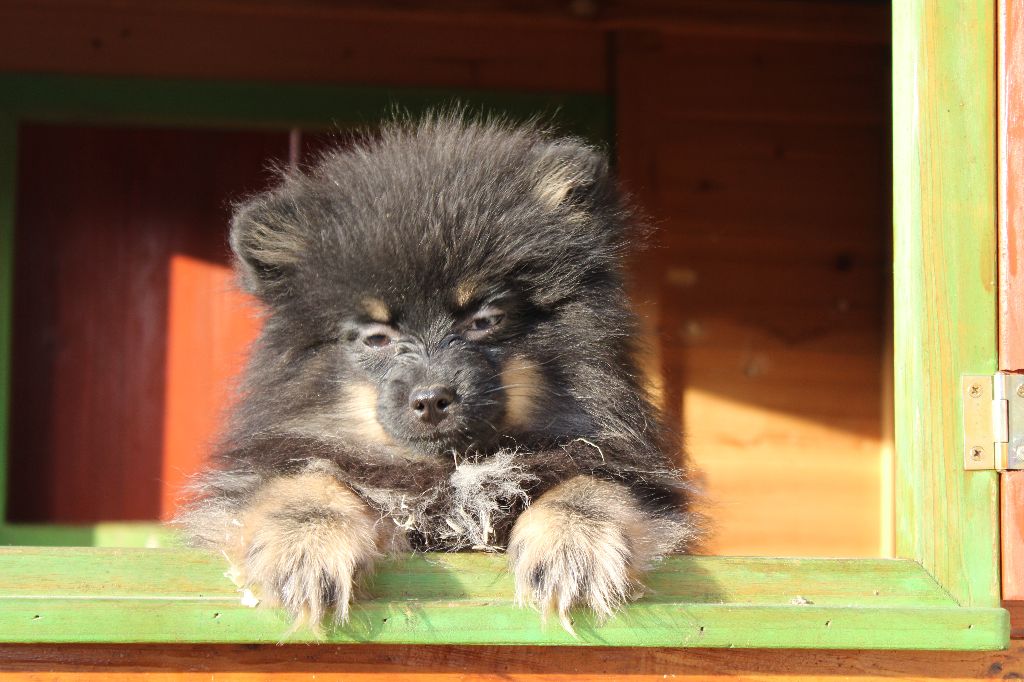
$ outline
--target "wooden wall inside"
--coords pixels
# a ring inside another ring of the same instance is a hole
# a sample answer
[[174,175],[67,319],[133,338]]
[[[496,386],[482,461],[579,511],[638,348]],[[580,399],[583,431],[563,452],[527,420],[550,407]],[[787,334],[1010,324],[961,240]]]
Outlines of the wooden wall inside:
[[[633,15],[611,3],[593,15],[495,8],[475,14],[408,9],[395,24],[363,5],[335,11],[315,3],[296,3],[287,11],[253,3],[155,3],[134,14],[99,0],[73,5],[48,0],[0,7],[0,37],[18,48],[0,55],[0,69],[168,76],[311,79],[363,83],[607,92],[616,103],[614,145],[622,179],[661,230],[658,244],[634,262],[637,302],[649,325],[664,401],[705,481],[717,532],[706,551],[725,554],[876,556],[886,552],[885,386],[888,68],[883,8],[841,3],[683,3],[673,12],[649,6]],[[285,133],[112,130],[27,126],[22,135],[15,371],[12,519],[81,521],[167,517],[178,487],[212,437],[240,342],[252,329],[229,312],[224,238],[227,200],[266,182],[264,160],[285,155]],[[254,51],[272,29],[281,32],[270,56]],[[28,37],[45,31],[53,49],[44,51]],[[399,49],[392,43],[412,31],[421,37]],[[452,31],[475,35],[472,41],[456,40]]]
[[24,124],[19,135],[13,385],[10,452],[10,520],[19,521],[82,522],[168,518],[187,474],[197,470],[215,433],[230,383],[257,322],[231,283],[225,232],[230,202],[269,184],[268,162],[288,159],[288,133],[131,129]]
[[658,350],[667,404],[681,422],[691,456],[706,482],[717,531],[709,549],[721,553],[847,556],[876,556],[882,553],[887,502],[882,496],[885,433],[883,409],[886,306],[889,294],[888,54],[886,44],[742,36],[677,35],[647,31],[619,33],[615,45],[618,145],[623,179],[662,228],[660,248],[646,254],[635,264],[642,296],[656,301]]

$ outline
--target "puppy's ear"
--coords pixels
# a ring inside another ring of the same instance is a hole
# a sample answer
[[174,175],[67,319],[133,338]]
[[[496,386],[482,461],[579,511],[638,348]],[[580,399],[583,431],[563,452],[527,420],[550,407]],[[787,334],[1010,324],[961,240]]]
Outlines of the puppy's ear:
[[535,196],[546,206],[553,209],[581,209],[596,208],[597,204],[610,199],[612,183],[607,159],[604,154],[580,141],[570,138],[552,141],[541,149],[537,163],[537,179],[534,189]]
[[286,281],[297,268],[307,249],[307,231],[302,224],[293,202],[276,195],[262,195],[236,206],[230,229],[230,245],[236,257],[236,267],[247,291],[265,300],[271,299],[273,290]]

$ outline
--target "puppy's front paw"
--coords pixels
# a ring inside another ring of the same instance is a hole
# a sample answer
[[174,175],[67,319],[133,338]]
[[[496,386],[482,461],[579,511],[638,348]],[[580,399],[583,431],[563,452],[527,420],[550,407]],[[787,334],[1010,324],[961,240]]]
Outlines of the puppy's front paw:
[[628,490],[621,485],[579,475],[550,490],[521,515],[513,529],[508,550],[518,603],[537,606],[545,618],[554,611],[566,630],[574,635],[569,612],[576,605],[588,608],[602,618],[608,618],[621,604],[643,593],[639,578],[647,567],[654,548],[649,537],[650,523]]
[[354,493],[327,474],[316,472],[274,480],[259,492],[241,520],[245,537],[243,553],[238,562],[244,583],[263,600],[283,606],[292,616],[297,627],[307,623],[317,634],[326,614],[331,613],[336,624],[346,621],[354,586],[360,578],[368,574],[378,553],[376,518],[368,507]]

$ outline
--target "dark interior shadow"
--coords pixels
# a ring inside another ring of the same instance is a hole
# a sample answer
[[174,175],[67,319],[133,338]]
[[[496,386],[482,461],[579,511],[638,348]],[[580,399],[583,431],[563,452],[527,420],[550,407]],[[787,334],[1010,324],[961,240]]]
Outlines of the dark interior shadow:
[[165,433],[169,334],[176,334],[202,354],[203,327],[211,320],[169,320],[171,259],[179,253],[226,266],[229,201],[266,186],[270,178],[268,160],[287,158],[287,133],[26,124],[20,127],[16,230],[9,520],[16,522],[84,523],[157,519],[162,514],[163,472],[179,453],[167,452]]

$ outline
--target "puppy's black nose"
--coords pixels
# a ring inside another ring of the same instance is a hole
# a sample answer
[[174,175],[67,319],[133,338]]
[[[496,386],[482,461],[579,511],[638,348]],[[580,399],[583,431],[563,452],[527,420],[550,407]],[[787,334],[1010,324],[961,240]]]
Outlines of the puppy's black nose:
[[446,386],[432,386],[424,388],[417,388],[410,395],[410,407],[421,421],[435,425],[439,424],[447,415],[449,409],[456,399],[455,391]]

